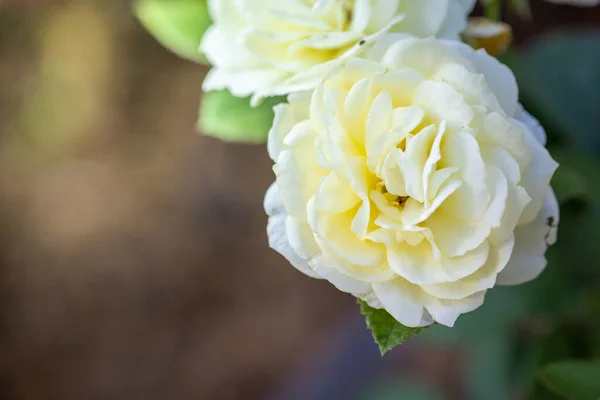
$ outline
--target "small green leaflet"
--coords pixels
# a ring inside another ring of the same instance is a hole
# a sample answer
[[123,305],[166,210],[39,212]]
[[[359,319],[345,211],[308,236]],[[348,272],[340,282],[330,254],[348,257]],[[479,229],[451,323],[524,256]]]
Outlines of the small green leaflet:
[[199,129],[205,134],[225,141],[253,143],[264,143],[273,122],[274,116],[273,107],[277,104],[285,101],[285,97],[277,97],[267,98],[257,107],[250,107],[250,97],[235,97],[227,90],[207,92],[203,94],[200,110]]
[[200,51],[199,47],[203,36],[212,23],[208,12],[206,0],[137,0],[134,7],[135,14],[147,30],[164,46],[181,57],[198,62],[206,62]]
[[401,344],[411,337],[418,334],[423,328],[412,328],[404,326],[393,318],[388,312],[383,309],[377,309],[370,307],[365,301],[358,300],[362,313],[366,318],[367,327],[371,330],[375,341],[378,345],[382,356],[388,351]]
[[596,400],[600,399],[600,362],[566,361],[546,365],[541,371],[539,375],[541,380],[548,389],[555,393],[574,400]]

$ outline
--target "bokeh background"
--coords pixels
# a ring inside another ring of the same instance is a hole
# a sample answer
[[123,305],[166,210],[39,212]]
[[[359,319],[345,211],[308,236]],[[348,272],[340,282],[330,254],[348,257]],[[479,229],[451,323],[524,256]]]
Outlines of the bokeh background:
[[[580,242],[580,237],[597,240],[598,234],[580,227],[596,210],[595,168],[600,139],[600,61],[588,67],[586,59],[600,59],[600,10],[559,6],[533,0],[533,21],[506,15],[514,27],[516,50],[507,55],[524,89],[523,102],[543,117],[560,160],[574,160],[562,175],[563,219],[559,239],[581,231],[552,253],[549,270],[536,283],[501,290],[454,331],[432,328],[426,334],[381,358],[366,329],[354,299],[321,282],[303,277],[267,246],[261,197],[274,178],[264,146],[228,144],[200,135],[195,126],[205,67],[177,58],[159,45],[134,18],[129,1],[0,0],[0,398],[8,400],[155,399],[280,399],[284,400],[331,399],[536,399],[535,368],[548,355],[539,345],[560,330],[554,312],[576,303],[572,288],[590,287],[600,273],[593,240]],[[571,358],[573,337],[580,343],[590,317],[571,325],[577,332],[559,343]],[[564,106],[574,108],[568,121],[556,121]],[[564,140],[581,129],[592,134]],[[600,350],[600,338],[589,333]],[[590,355],[587,347],[574,354]]]

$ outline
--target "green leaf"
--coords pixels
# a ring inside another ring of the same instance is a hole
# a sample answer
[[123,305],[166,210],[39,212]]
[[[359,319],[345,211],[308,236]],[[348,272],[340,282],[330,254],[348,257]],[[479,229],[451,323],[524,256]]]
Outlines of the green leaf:
[[203,36],[212,23],[208,10],[206,0],[138,0],[134,7],[135,14],[147,30],[163,45],[175,53],[184,58],[199,62],[206,62],[200,51],[199,47]]
[[573,361],[565,361],[548,365],[541,370],[540,374],[540,378],[547,388],[558,394],[574,400],[596,400],[600,399],[600,363]]
[[199,129],[205,134],[226,141],[256,143],[264,143],[272,125],[274,116],[273,107],[277,104],[285,101],[285,97],[277,97],[267,98],[257,107],[250,107],[250,97],[241,98],[233,96],[228,90],[205,92],[200,107]]
[[366,322],[368,327],[372,332],[375,341],[378,345],[382,355],[396,346],[401,344],[412,336],[416,335],[424,328],[412,328],[404,326],[393,318],[388,312],[383,309],[376,309],[371,307],[364,301],[358,300],[361,309],[361,313],[366,317]]

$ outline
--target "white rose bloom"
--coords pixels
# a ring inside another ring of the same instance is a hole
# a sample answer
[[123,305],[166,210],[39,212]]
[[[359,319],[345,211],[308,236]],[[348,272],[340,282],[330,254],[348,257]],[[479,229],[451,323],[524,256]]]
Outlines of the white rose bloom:
[[275,164],[276,183],[268,190],[265,200],[270,245],[288,259],[294,267],[312,277],[326,279],[341,290],[367,301],[372,307],[384,308],[403,325],[417,327],[437,322],[451,327],[459,315],[480,307],[487,289],[497,284],[518,284],[535,278],[546,266],[545,249],[555,241],[559,209],[549,183],[557,165],[544,147],[545,135],[542,126],[517,103],[517,84],[510,70],[483,51],[476,51],[458,42],[388,36],[365,51],[365,59],[351,58],[327,76],[313,91],[289,95],[288,104],[278,105],[268,144],[269,153]]
[[362,47],[388,31],[408,33],[420,37],[436,36],[451,39],[459,39],[459,34],[466,26],[466,19],[476,0],[208,0],[209,10],[214,22],[204,37],[201,50],[214,67],[205,79],[203,87],[205,91],[228,88],[236,96],[254,95],[254,104],[262,97],[286,94],[302,90],[313,89],[332,65],[357,53]]

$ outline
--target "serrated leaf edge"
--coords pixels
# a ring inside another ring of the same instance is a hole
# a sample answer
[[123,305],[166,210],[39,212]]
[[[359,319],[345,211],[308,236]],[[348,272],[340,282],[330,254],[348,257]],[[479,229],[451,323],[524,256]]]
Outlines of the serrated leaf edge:
[[[361,313],[365,318],[367,328],[371,331],[374,341],[378,346],[382,356],[397,346],[402,344],[411,337],[417,335],[421,332],[423,328],[414,328],[406,327],[392,317],[394,321],[394,325],[389,334],[385,340],[385,345],[380,344],[377,340],[375,335],[373,326],[365,310],[367,306],[371,308],[365,301],[357,298],[357,302],[360,306]],[[415,329],[414,333],[407,335],[401,335],[402,340],[399,344],[394,346],[390,346],[389,342],[394,332],[398,327],[404,327],[410,329]]]

